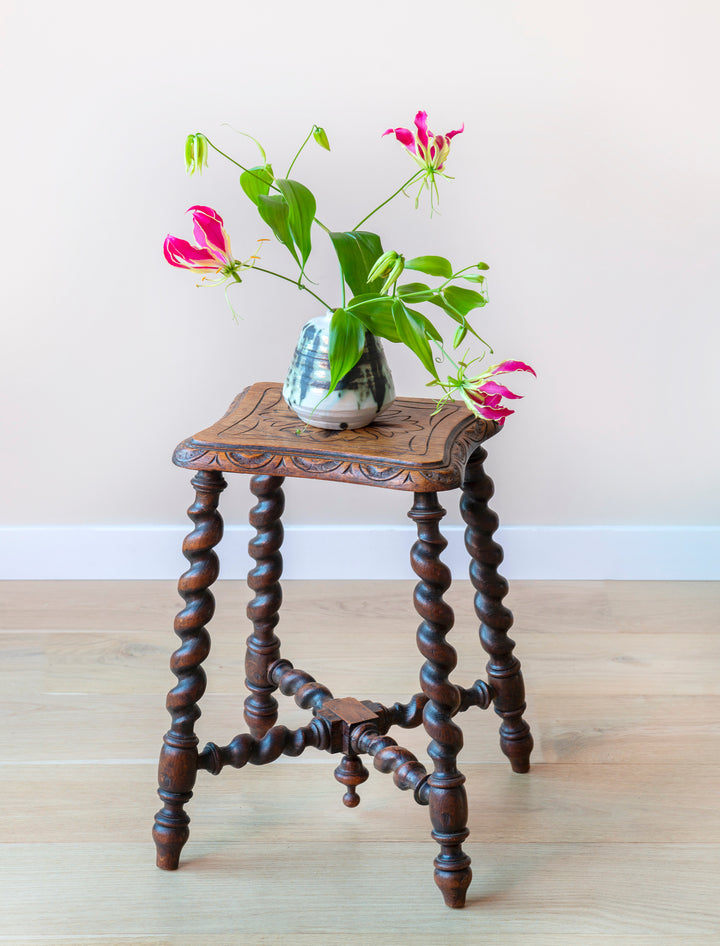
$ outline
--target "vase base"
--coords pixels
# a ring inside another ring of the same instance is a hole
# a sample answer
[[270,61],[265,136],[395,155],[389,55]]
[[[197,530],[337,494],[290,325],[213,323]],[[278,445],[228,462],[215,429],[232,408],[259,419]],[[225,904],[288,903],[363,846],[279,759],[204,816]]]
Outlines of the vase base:
[[288,403],[289,408],[308,426],[329,430],[359,429],[370,425],[389,405],[384,405],[379,412],[377,406],[373,405],[365,409],[351,408],[345,411],[336,409],[331,411],[326,411],[319,407],[314,410],[308,409]]

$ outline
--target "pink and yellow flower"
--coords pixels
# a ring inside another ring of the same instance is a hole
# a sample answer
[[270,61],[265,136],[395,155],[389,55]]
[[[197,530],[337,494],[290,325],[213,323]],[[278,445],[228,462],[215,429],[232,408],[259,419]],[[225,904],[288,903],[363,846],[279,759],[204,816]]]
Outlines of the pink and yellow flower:
[[464,125],[459,129],[448,132],[444,135],[434,135],[429,131],[427,121],[427,112],[418,110],[415,120],[416,132],[406,128],[390,128],[382,135],[394,134],[397,140],[401,142],[422,168],[430,174],[442,171],[450,151],[450,143],[452,138],[464,130]]
[[213,272],[224,275],[232,275],[236,267],[236,262],[232,255],[229,236],[224,229],[222,219],[216,211],[209,207],[197,205],[190,208],[187,212],[192,213],[194,234],[197,246],[181,238],[168,235],[164,243],[164,254],[167,261],[174,266],[191,270],[196,272],[209,273]]
[[495,421],[502,425],[507,417],[515,412],[501,404],[502,398],[519,399],[523,395],[518,395],[509,390],[506,386],[493,380],[493,376],[519,371],[526,371],[536,376],[535,371],[528,365],[520,361],[509,360],[493,366],[481,375],[474,378],[461,378],[458,390],[463,399],[472,412],[479,417]]

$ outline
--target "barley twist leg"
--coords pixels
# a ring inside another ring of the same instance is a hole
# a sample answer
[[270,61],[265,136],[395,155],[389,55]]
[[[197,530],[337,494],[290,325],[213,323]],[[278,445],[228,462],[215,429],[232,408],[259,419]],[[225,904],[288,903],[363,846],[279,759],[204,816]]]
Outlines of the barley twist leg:
[[247,641],[246,664],[246,685],[250,692],[245,701],[244,718],[253,736],[260,740],[278,719],[278,704],[272,693],[278,688],[269,677],[268,668],[280,658],[280,641],[273,631],[278,624],[282,595],[280,581],[283,564],[280,548],[283,540],[282,514],[284,510],[283,476],[256,475],[251,478],[250,490],[259,499],[249,515],[250,523],[256,530],[256,536],[249,542],[249,552],[256,564],[248,574],[248,584],[255,594],[247,609],[247,614],[253,624],[253,631]]
[[462,730],[452,720],[460,705],[460,693],[448,678],[457,663],[456,651],[445,639],[454,622],[453,612],[442,596],[452,583],[450,573],[439,557],[447,543],[439,531],[439,523],[445,512],[438,502],[436,493],[416,493],[414,504],[408,515],[417,523],[418,537],[411,554],[412,567],[420,580],[415,588],[414,605],[422,620],[417,632],[418,649],[426,659],[420,674],[421,688],[428,700],[424,708],[423,721],[431,740],[428,751],[434,765],[434,771],[427,780],[433,837],[441,847],[434,862],[436,883],[449,907],[464,907],[466,892],[471,880],[470,858],[462,849],[462,842],[468,837],[467,824],[468,809],[463,775],[457,770],[456,759],[463,744]]
[[493,692],[494,711],[501,717],[500,742],[502,750],[509,759],[514,772],[528,772],[533,741],[529,726],[522,718],[526,708],[523,678],[519,661],[513,654],[515,643],[507,634],[513,623],[512,612],[501,603],[508,590],[507,581],[496,571],[504,558],[502,548],[492,537],[498,526],[498,517],[487,505],[494,492],[493,482],[483,471],[483,462],[488,454],[480,446],[467,465],[460,508],[467,526],[465,534],[466,546],[471,557],[470,577],[475,590],[475,610],[481,622],[480,639],[483,647],[490,657],[487,667],[489,682]]
[[196,500],[187,512],[195,527],[183,542],[183,553],[191,565],[179,580],[178,591],[186,603],[175,619],[175,632],[183,642],[171,657],[171,670],[178,679],[176,686],[169,692],[166,705],[172,719],[171,727],[165,736],[159,764],[159,795],[164,805],[156,815],[153,836],[156,845],[158,866],[167,870],[177,870],[181,850],[188,838],[190,819],[183,807],[191,799],[197,771],[198,739],[194,732],[194,724],[201,714],[198,703],[206,688],[206,677],[201,664],[209,654],[210,639],[206,626],[214,613],[214,597],[208,589],[218,577],[219,561],[213,549],[222,538],[223,522],[217,510],[219,495],[226,485],[222,474],[212,471],[200,471],[192,479],[196,492]]

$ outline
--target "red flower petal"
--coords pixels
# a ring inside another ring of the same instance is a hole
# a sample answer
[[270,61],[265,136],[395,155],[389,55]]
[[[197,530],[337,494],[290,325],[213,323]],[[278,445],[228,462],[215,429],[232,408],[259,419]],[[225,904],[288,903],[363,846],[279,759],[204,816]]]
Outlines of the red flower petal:
[[200,272],[217,272],[221,267],[218,261],[209,250],[192,245],[186,240],[168,235],[163,246],[164,255],[168,263],[174,266]]
[[462,126],[460,129],[459,129],[451,131],[446,133],[445,137],[449,138],[447,139],[451,139],[456,135],[462,133],[464,130],[464,122]]
[[391,128],[383,133],[383,136],[390,134],[394,134],[397,140],[401,142],[412,154],[416,154],[416,149],[415,136],[412,131],[406,128]]
[[211,208],[198,205],[189,209],[193,216],[194,234],[199,245],[206,248],[225,264],[229,264],[232,260],[229,237],[223,228],[223,221],[219,214]]
[[506,417],[514,413],[515,411],[508,408],[500,407],[494,407],[486,405],[483,405],[476,408],[476,413],[485,418],[503,423]]
[[500,364],[492,367],[490,373],[493,375],[501,373],[507,373],[515,371],[528,371],[537,377],[533,368],[523,362],[515,360],[509,360],[503,362]]
[[427,113],[419,110],[415,118],[415,124],[417,128],[417,134],[418,142],[427,150],[429,135],[427,124]]
[[477,390],[490,395],[496,395],[512,399],[518,399],[523,396],[514,393],[505,386],[494,381],[490,380],[480,386]]
[[216,220],[222,227],[224,224],[222,217],[212,208],[202,205],[195,205],[187,209],[189,210],[185,212],[190,212],[194,215],[196,211],[206,217]]

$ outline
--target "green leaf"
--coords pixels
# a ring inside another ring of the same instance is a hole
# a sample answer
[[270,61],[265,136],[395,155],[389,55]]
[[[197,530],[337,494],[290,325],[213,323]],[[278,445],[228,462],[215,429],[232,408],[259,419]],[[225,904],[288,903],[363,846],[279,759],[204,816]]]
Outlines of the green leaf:
[[414,309],[411,309],[406,306],[406,310],[412,314],[424,327],[426,336],[442,344],[443,339],[435,325],[422,313]]
[[333,314],[330,325],[329,334],[329,358],[331,373],[329,393],[333,391],[338,383],[359,361],[365,345],[365,327],[354,315],[342,308],[337,308]]
[[451,264],[446,258],[439,256],[428,255],[414,258],[405,262],[405,268],[422,272],[429,275],[439,276],[448,279],[452,276],[452,268]]
[[355,296],[372,291],[379,294],[383,279],[379,278],[368,284],[367,280],[368,274],[376,261],[383,253],[380,237],[368,231],[349,231],[347,232],[331,232],[329,235],[338,258],[343,276],[351,291]]
[[425,326],[416,313],[406,307],[400,299],[394,299],[392,311],[395,324],[400,341],[413,351],[418,357],[426,369],[436,378],[438,377],[430,346],[427,340]]
[[368,292],[353,297],[345,308],[348,308],[357,306],[369,311],[372,307],[376,307],[378,311],[391,310],[393,301],[392,297],[386,295],[380,296],[376,293]]
[[469,312],[476,308],[486,305],[487,300],[482,294],[467,288],[455,286],[448,286],[443,291],[443,295],[447,302],[458,312],[464,316]]
[[273,171],[271,165],[257,166],[244,172],[240,176],[240,185],[245,193],[253,203],[257,206],[259,196],[267,196],[274,179]]
[[484,344],[486,343],[467,320],[465,316],[450,305],[443,295],[439,295],[430,301],[441,308],[456,322],[462,327],[466,327],[469,332]]
[[377,297],[373,292],[353,297],[345,308],[361,321],[368,331],[391,342],[396,343],[400,341],[396,330],[392,312],[393,299],[388,296]]
[[429,300],[433,304],[441,308],[455,321],[461,324],[465,324],[465,319],[463,315],[452,307],[443,294],[439,293]]
[[264,222],[268,224],[279,241],[288,248],[297,262],[301,265],[296,252],[292,234],[288,223],[289,207],[283,196],[279,195],[268,196],[259,194],[257,206],[259,213]]
[[316,199],[310,190],[299,182],[285,179],[279,179],[274,182],[287,202],[289,210],[288,217],[288,224],[295,243],[301,254],[303,270],[311,251],[311,229],[316,209]]
[[316,143],[329,152],[331,150],[329,144],[328,138],[324,128],[318,126],[314,126],[313,131],[313,136]]
[[426,301],[430,301],[435,295],[437,291],[422,283],[409,283],[397,286],[397,292],[400,297],[412,296],[412,303],[420,303]]
[[444,310],[451,318],[468,331],[476,338],[489,348],[488,344],[476,331],[469,323],[464,315],[453,307],[441,293],[430,301]]

